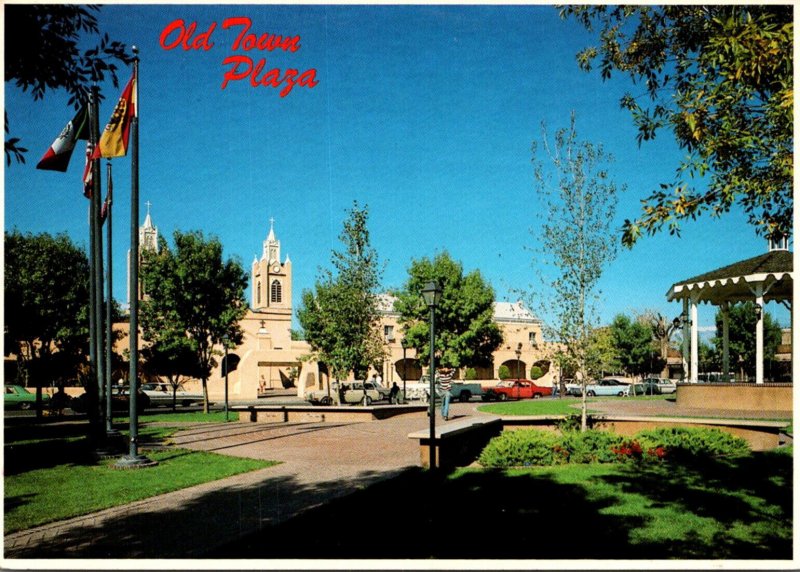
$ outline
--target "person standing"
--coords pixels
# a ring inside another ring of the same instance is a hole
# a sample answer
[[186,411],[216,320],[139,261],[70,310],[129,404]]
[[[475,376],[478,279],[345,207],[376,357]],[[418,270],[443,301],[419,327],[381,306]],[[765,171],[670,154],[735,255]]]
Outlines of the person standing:
[[442,399],[442,417],[446,422],[449,418],[449,408],[451,396],[450,392],[452,385],[451,378],[448,374],[447,376],[442,376],[438,378],[438,394]]

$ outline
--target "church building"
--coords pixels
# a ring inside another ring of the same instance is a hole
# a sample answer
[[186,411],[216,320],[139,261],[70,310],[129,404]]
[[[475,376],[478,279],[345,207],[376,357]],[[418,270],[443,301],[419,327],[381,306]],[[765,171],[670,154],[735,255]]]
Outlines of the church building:
[[[218,402],[224,399],[226,368],[228,375],[228,396],[231,401],[250,401],[282,389],[293,389],[301,398],[310,390],[324,389],[330,381],[325,364],[307,358],[312,352],[308,342],[292,339],[293,293],[292,261],[288,255],[283,253],[281,243],[275,234],[274,219],[270,219],[269,231],[262,243],[260,256],[255,256],[250,267],[250,297],[248,311],[240,323],[244,338],[237,347],[228,349],[227,363],[220,355],[218,365],[211,373],[208,383],[209,399]],[[501,365],[506,367],[513,377],[529,377],[532,364],[549,369],[541,338],[541,324],[521,303],[496,302],[494,311],[495,320],[503,332],[504,342],[494,354],[493,364],[476,372],[479,379],[498,379]],[[379,298],[380,324],[386,355],[383,364],[376,364],[376,371],[386,383],[418,380],[423,370],[413,350],[402,348],[403,335],[398,313],[394,311],[394,298],[383,293]],[[140,250],[158,249],[158,229],[152,222],[149,206],[144,223],[140,228]],[[555,372],[550,370],[538,383],[549,386]],[[187,383],[189,390],[196,383],[199,390],[199,380]],[[147,297],[140,284],[138,296]]]

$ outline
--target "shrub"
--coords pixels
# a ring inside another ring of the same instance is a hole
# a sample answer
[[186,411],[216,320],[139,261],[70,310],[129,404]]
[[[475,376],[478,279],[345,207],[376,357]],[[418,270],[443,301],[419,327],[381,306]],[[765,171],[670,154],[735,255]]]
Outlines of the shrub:
[[556,456],[556,447],[559,439],[555,434],[537,430],[516,430],[514,431],[506,431],[491,440],[484,449],[479,458],[479,462],[485,467],[500,468],[556,464],[563,461]]
[[505,365],[501,365],[499,368],[498,372],[498,376],[501,380],[508,379],[511,377],[511,373],[509,368]]
[[538,368],[541,372],[540,377],[546,374],[550,371],[551,362],[548,360],[539,360],[534,363],[532,367]]
[[679,462],[683,460],[693,461],[720,456],[739,456],[749,454],[749,448],[745,440],[715,429],[683,428],[663,428],[655,430],[643,431],[632,438],[625,438],[612,432],[591,430],[586,432],[566,431],[560,435],[539,430],[525,430],[507,431],[491,440],[484,449],[479,459],[482,466],[500,468],[530,466],[542,466],[571,463],[658,462],[666,459]]
[[477,373],[475,369],[471,367],[466,369],[465,375],[465,379],[468,380],[476,380],[477,378]]
[[584,432],[569,432],[562,435],[561,446],[568,454],[568,463],[601,463],[618,461],[617,456],[614,452],[614,448],[623,444],[622,437],[610,432],[602,431],[588,431]]
[[530,374],[531,379],[534,380],[541,378],[544,374],[544,372],[537,366],[535,365],[531,367]]
[[738,456],[750,454],[748,443],[743,439],[717,429],[676,427],[674,428],[661,428],[639,432],[637,437],[643,449],[650,451],[657,451],[660,447],[668,458],[701,458],[727,456]]

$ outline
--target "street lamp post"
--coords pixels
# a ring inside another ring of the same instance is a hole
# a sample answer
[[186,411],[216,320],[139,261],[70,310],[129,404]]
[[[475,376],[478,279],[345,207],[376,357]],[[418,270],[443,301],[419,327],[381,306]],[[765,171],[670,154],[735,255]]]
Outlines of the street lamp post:
[[521,361],[522,347],[522,343],[519,343],[515,352],[517,359],[517,373],[518,371],[517,379],[522,379],[521,374]]
[[406,402],[406,385],[407,371],[406,352],[408,347],[408,343],[405,337],[401,340],[401,344],[403,351],[403,398],[402,403],[405,404]]
[[424,300],[430,311],[430,367],[429,376],[430,380],[429,389],[429,418],[430,422],[429,437],[429,470],[433,471],[436,467],[435,430],[435,309],[441,299],[442,291],[438,284],[432,280],[426,283],[423,288],[421,293]]
[[224,355],[225,383],[224,403],[225,411],[225,421],[228,422],[229,420],[229,412],[228,389],[228,373],[229,369],[228,356],[228,344],[229,338],[226,333],[222,338],[224,349],[225,357]]

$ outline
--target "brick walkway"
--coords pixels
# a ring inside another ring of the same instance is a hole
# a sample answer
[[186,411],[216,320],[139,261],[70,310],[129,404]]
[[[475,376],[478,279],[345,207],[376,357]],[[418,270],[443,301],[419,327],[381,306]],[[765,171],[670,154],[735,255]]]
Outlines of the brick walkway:
[[[378,422],[343,424],[322,423],[268,424],[199,424],[188,427],[175,438],[176,446],[239,456],[280,461],[280,465],[181,490],[122,506],[8,535],[4,539],[5,558],[193,558],[266,525],[272,525],[329,500],[354,492],[380,480],[390,478],[406,468],[419,465],[419,444],[407,438],[408,433],[428,426],[425,413],[413,413]],[[472,412],[476,404],[457,404],[453,412]]]

